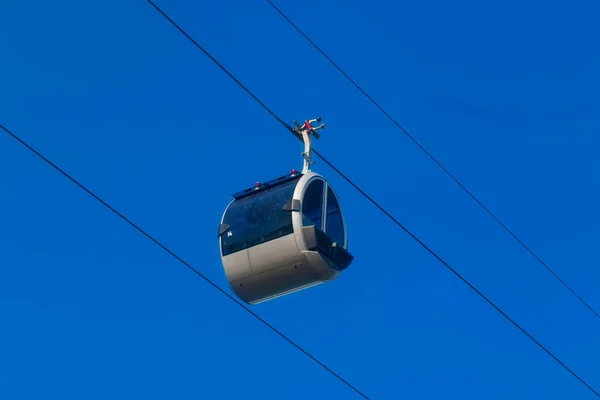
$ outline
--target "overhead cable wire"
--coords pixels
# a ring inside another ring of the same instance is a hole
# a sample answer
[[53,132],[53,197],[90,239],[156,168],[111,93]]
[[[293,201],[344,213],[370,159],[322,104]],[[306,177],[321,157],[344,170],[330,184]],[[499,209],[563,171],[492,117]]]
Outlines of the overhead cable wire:
[[387,112],[383,108],[380,104],[376,101],[360,86],[336,63],[300,28],[282,11],[270,0],[266,0],[293,28],[297,31],[347,79],[380,111],[417,146],[443,171],[470,197],[490,216],[531,255],[567,289],[590,311],[600,320],[600,314],[587,302],[569,285],[506,225],[470,191],[439,161]]
[[304,354],[364,398],[370,400],[367,396],[302,347],[253,311],[249,309],[238,300],[177,254],[161,242],[112,206],[50,160],[39,152],[13,132],[0,123],[0,128],[19,143],[32,152],[73,183],[83,190],[108,209],[158,246],[209,284],[214,288],[234,302],[286,341]]
[[[403,230],[412,238],[456,276],[518,329],[567,371],[598,397],[600,399],[600,393],[597,391],[534,337],[509,316],[499,307],[473,285],[440,256],[429,247],[387,211],[323,156],[315,150],[312,151],[345,180]],[[296,136],[292,128],[280,118],[255,95],[237,79],[204,48],[158,6],[151,0],[146,1],[151,5],[168,21],[181,33],[187,38],[200,50],[205,54],[222,70],[230,77],[268,112],[287,129]]]

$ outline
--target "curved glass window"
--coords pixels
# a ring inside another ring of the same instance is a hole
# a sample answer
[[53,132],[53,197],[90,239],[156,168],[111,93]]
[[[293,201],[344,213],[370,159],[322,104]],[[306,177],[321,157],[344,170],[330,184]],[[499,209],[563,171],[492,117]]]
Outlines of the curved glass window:
[[222,222],[230,226],[229,230],[221,236],[221,244],[223,256],[275,239],[293,232],[291,212],[282,209],[285,203],[292,198],[297,180],[293,180],[234,202],[230,205]]
[[327,194],[327,207],[326,228],[326,232],[334,241],[343,246],[345,237],[344,233],[344,229],[342,217],[340,209],[339,204],[336,197],[330,187],[328,187]]
[[322,229],[323,193],[324,182],[320,180],[315,180],[310,183],[305,192],[302,201],[302,218],[304,227],[314,225],[317,229]]

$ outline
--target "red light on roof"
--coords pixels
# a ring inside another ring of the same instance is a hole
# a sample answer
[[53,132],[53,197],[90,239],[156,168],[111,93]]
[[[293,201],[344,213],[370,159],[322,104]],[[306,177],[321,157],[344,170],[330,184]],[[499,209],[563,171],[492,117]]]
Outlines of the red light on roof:
[[297,174],[297,170],[296,169],[292,169],[291,172],[292,175],[296,175]]
[[261,187],[261,183],[260,182],[257,182],[254,184],[254,188],[257,189]]

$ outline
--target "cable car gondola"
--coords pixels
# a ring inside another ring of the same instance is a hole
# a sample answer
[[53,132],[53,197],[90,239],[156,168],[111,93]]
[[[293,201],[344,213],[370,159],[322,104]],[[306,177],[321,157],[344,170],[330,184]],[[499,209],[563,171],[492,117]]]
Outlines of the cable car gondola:
[[344,219],[338,198],[330,184],[323,176],[311,171],[311,136],[319,139],[318,129],[324,128],[325,124],[314,128],[310,123],[319,122],[319,118],[305,121],[303,125],[296,124],[294,133],[305,142],[304,167],[301,173],[294,171],[265,183],[257,183],[252,187],[234,194],[222,217],[218,234],[223,267],[230,286],[237,296],[245,302],[253,305],[336,279],[353,262],[353,256],[349,253]]

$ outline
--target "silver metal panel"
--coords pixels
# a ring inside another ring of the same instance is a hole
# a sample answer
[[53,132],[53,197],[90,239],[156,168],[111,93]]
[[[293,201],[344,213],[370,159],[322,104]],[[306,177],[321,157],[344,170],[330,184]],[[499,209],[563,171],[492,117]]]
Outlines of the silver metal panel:
[[247,250],[243,250],[238,252],[230,254],[222,258],[223,267],[228,281],[242,279],[251,275],[252,275],[252,271],[251,266],[249,259]]
[[256,305],[266,301],[272,300],[276,298],[291,294],[306,289],[316,286],[325,282],[321,281],[312,281],[303,286],[299,286],[294,288],[287,291],[282,292],[272,296],[263,298],[258,301],[253,302],[250,304],[255,305]]
[[242,280],[231,282],[231,287],[241,299],[251,304],[256,304],[286,294],[292,293],[321,282],[316,276],[311,268],[293,263],[288,265],[282,264],[277,268],[271,268],[259,274],[255,274]]
[[281,264],[300,263],[299,251],[296,242],[294,233],[266,242],[248,249],[248,253],[251,266],[253,273],[261,273],[268,269],[276,268]]

